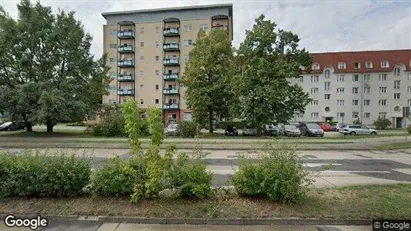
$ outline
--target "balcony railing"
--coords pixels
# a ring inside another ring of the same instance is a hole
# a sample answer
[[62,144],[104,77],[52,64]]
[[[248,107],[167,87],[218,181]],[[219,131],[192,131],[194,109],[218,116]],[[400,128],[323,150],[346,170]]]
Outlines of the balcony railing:
[[215,24],[217,25],[213,25],[212,28],[224,28],[222,29],[228,30],[228,25],[223,25]]
[[134,37],[134,32],[131,30],[124,30],[122,31],[118,31],[118,38],[123,39],[134,39],[135,35]]
[[118,52],[121,53],[133,53],[134,51],[133,46],[119,46],[118,48]]
[[133,75],[123,75],[119,74],[117,78],[119,82],[121,82],[134,81],[135,79]]
[[163,34],[166,38],[167,37],[179,36],[179,28],[166,28],[163,30]]
[[118,91],[118,95],[134,95],[134,90],[132,89],[119,89]]
[[163,105],[163,109],[179,109],[179,105],[176,103],[172,103],[174,104],[167,104]]
[[179,92],[178,88],[168,88],[170,89],[165,89],[163,90],[163,94],[179,94]]
[[164,73],[163,75],[163,79],[166,80],[175,80],[179,78],[179,73]]
[[121,67],[133,67],[134,65],[134,64],[133,60],[119,60],[118,62],[118,66]]
[[164,59],[163,62],[164,65],[166,66],[179,65],[179,58],[167,58],[169,59]]
[[177,43],[167,43],[163,45],[163,50],[166,51],[179,51],[179,44]]

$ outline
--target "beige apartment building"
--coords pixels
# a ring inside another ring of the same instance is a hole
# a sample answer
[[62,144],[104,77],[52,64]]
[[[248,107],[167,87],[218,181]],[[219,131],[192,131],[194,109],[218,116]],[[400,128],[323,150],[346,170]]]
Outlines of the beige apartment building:
[[165,123],[192,120],[192,115],[184,100],[184,88],[179,86],[177,80],[184,74],[185,64],[188,59],[199,30],[209,31],[216,27],[222,27],[226,29],[232,41],[233,38],[233,13],[232,4],[223,4],[219,5],[212,5],[141,10],[101,13],[106,20],[104,28],[104,53],[108,54],[110,70],[110,74],[113,80],[110,85],[110,94],[103,97],[103,103],[110,104],[121,104],[128,97],[132,97],[138,102],[143,110],[141,117],[145,117],[144,110],[151,106],[162,107]]

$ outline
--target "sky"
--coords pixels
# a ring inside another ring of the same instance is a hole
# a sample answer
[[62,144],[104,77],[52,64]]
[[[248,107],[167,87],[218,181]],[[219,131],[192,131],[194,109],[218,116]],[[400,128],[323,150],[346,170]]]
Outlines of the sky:
[[[255,18],[262,14],[277,24],[279,28],[297,33],[301,40],[299,45],[306,48],[310,52],[328,52],[366,50],[411,49],[411,0],[276,0],[211,0],[206,1],[200,0],[153,0],[149,1],[143,0],[39,0],[43,5],[50,6],[56,12],[60,9],[76,12],[76,17],[83,23],[85,30],[93,36],[92,52],[97,59],[102,55],[103,37],[103,26],[106,20],[101,16],[101,12],[148,9],[170,7],[197,5],[229,3],[233,4],[234,39],[233,45],[237,47],[245,39],[245,30],[251,29]],[[20,0],[1,0],[0,3],[11,16],[17,18],[18,14],[16,5]],[[34,4],[37,0],[31,0]]]

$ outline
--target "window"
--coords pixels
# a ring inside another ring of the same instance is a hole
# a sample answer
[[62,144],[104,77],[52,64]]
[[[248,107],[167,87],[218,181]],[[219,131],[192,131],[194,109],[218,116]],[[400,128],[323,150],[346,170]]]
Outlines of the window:
[[155,99],[155,104],[159,104],[159,99]]
[[387,100],[385,99],[380,99],[379,102],[379,106],[386,106],[387,104]]
[[142,76],[144,76],[144,71],[140,71],[140,76],[144,77]]
[[298,116],[299,118],[303,118],[304,117],[304,113],[299,113]]
[[394,83],[394,89],[399,90],[400,89],[400,85],[401,81],[399,80],[395,80]]
[[144,27],[141,27],[140,29],[140,33],[143,34],[144,34]]
[[399,67],[395,67],[394,70],[394,76],[400,76],[400,68]]
[[110,63],[115,63],[115,59],[113,58],[109,58]]
[[408,102],[408,106],[410,106],[411,108],[411,99],[409,99]]
[[159,41],[156,41],[155,44],[156,48],[159,48]]
[[385,119],[387,114],[386,112],[379,112],[379,118],[381,119]]
[[353,87],[352,90],[353,95],[354,94],[358,94],[359,92],[359,88],[357,87]]
[[155,60],[158,61],[159,61],[159,56],[155,56]]
[[184,60],[187,61],[189,59],[189,55],[185,54],[184,56]]
[[338,75],[337,78],[337,82],[344,82],[344,75]]
[[140,42],[140,47],[143,48],[144,48],[144,42]]
[[319,70],[320,68],[320,67],[319,63],[313,63],[312,65],[312,69],[315,70]]
[[140,59],[141,63],[144,63],[144,56],[140,56]]
[[370,114],[372,113],[366,112],[364,114],[364,118],[367,119],[371,118],[370,117]]
[[330,100],[330,94],[325,94],[324,97],[324,99],[329,100]]
[[192,45],[192,40],[184,40],[184,46],[188,46]]
[[386,81],[387,79],[387,74],[380,74],[379,77],[379,81]]
[[344,93],[344,88],[342,87],[338,88],[337,89],[337,93],[341,94]]
[[115,85],[109,85],[109,90],[112,91],[116,91],[117,90],[117,86]]
[[319,114],[320,113],[314,112],[312,113],[311,114],[311,118],[318,118]]
[[318,100],[314,100],[312,101],[311,102],[311,106],[318,106],[318,102],[320,102]]
[[337,100],[337,106],[344,106],[344,100]]
[[116,49],[117,48],[117,44],[111,44],[109,45],[111,49]]
[[155,75],[158,76],[159,76],[159,70],[155,70]]
[[407,88],[407,92],[410,93],[411,93],[411,86],[408,86]]
[[360,69],[361,67],[360,62],[355,62],[354,65],[355,70],[356,69]]
[[144,89],[144,85],[140,85],[140,91],[143,91]]
[[117,36],[117,30],[115,29],[113,30],[111,30],[110,33],[112,35]]
[[338,65],[338,69],[346,69],[346,63],[344,62],[339,62]]
[[358,106],[359,105],[359,101],[357,100],[352,100],[352,105],[354,106]]
[[155,89],[158,90],[159,90],[159,85],[155,85]]
[[318,88],[311,88],[311,94],[317,94],[318,92]]
[[367,61],[365,65],[367,69],[368,68],[373,68],[373,63],[371,61]]
[[394,99],[400,99],[400,93],[394,93]]
[[319,79],[318,76],[311,76],[311,82],[318,82]]
[[370,94],[370,91],[371,87],[364,87],[364,93],[366,94]]
[[362,77],[364,77],[364,81],[370,81],[370,74],[366,74]]
[[379,87],[379,93],[387,93],[387,87]]
[[142,99],[140,99],[140,104],[144,104],[144,100]]
[[389,62],[387,61],[381,61],[381,68],[388,68],[389,66]]
[[325,91],[329,91],[330,90],[330,86],[331,82],[324,82],[324,89]]
[[304,77],[302,76],[300,76],[299,79],[300,82],[304,82]]
[[200,24],[200,30],[206,31],[207,29],[208,31],[208,24]]
[[331,71],[327,69],[326,71],[325,69],[325,78],[330,78]]
[[338,113],[337,114],[337,118],[344,118],[345,117],[345,113],[344,112],[340,112]]
[[192,25],[190,24],[188,25],[184,25],[184,31],[188,32],[192,31]]
[[408,80],[411,80],[411,73],[409,73],[408,76]]
[[156,32],[157,34],[160,33],[160,28],[158,27],[156,27]]
[[353,119],[357,119],[359,115],[359,113],[357,112],[352,112],[352,117]]
[[370,100],[364,100],[363,105],[366,106],[370,106]]
[[117,76],[116,72],[110,72],[110,76],[113,78],[116,78]]

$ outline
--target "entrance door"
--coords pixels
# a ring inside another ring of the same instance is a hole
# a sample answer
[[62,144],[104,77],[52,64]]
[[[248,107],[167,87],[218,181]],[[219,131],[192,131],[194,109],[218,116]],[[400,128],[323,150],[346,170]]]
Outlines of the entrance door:
[[396,118],[395,128],[396,127],[397,128],[401,128],[402,126],[402,118]]

